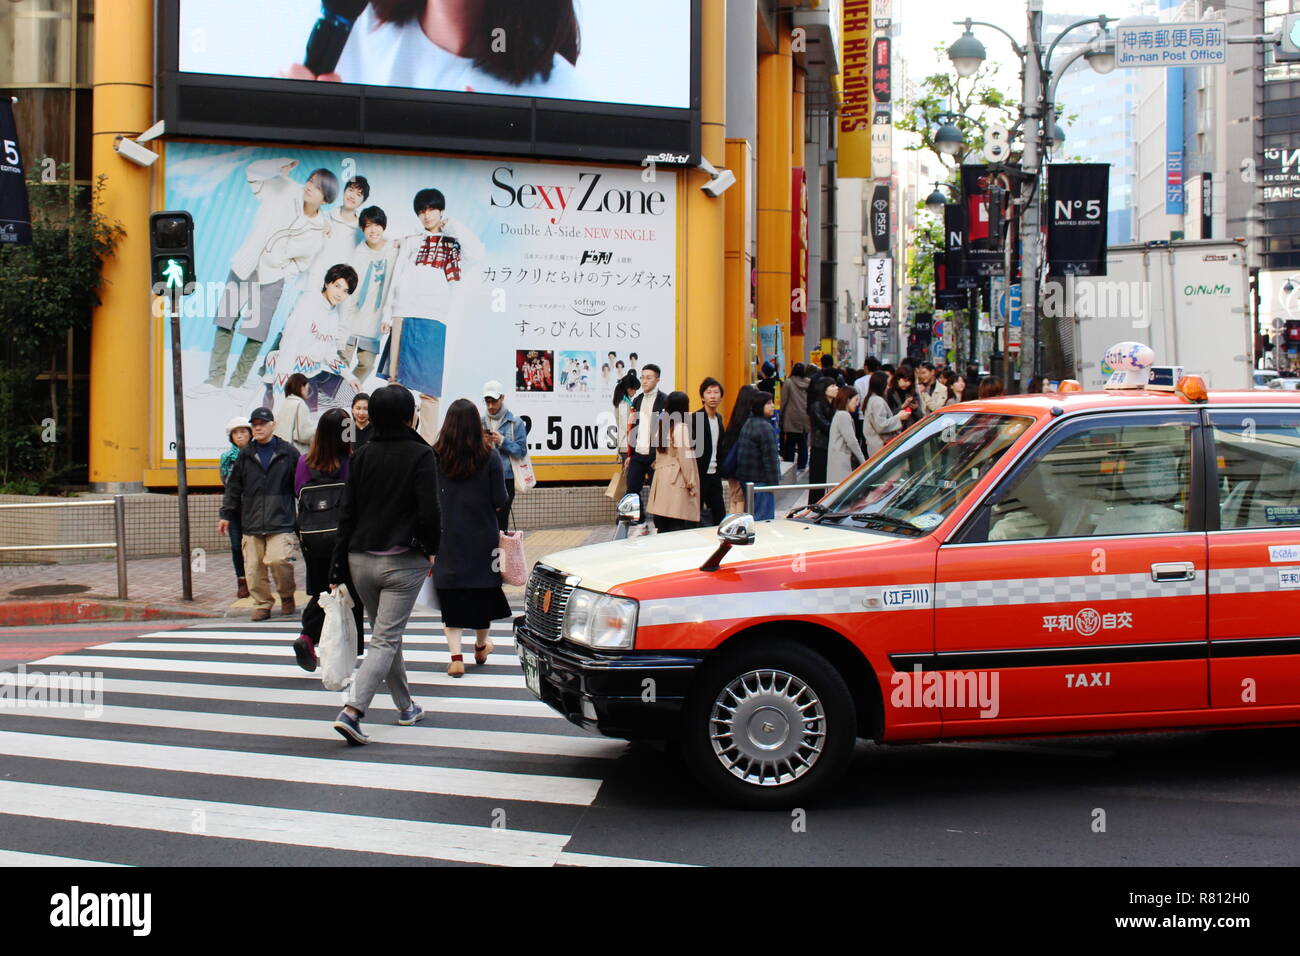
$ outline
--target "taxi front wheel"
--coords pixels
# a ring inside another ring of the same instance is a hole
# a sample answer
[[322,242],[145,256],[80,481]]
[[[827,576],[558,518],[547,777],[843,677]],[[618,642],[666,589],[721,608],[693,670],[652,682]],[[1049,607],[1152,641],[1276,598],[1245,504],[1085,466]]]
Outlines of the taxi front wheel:
[[764,639],[741,647],[705,665],[688,701],[681,750],[687,765],[706,788],[729,803],[758,808],[794,805],[831,784],[848,766],[856,740],[856,718],[853,699],[842,677],[824,657],[800,645]]

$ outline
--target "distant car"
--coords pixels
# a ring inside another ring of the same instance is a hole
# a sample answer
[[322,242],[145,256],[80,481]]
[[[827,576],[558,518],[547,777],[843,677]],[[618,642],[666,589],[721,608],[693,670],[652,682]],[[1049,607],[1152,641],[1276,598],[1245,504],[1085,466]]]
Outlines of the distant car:
[[1285,378],[1279,377],[1271,380],[1268,387],[1274,390],[1300,390],[1300,378]]
[[1280,377],[1276,370],[1268,369],[1258,369],[1254,371],[1253,384],[1255,389],[1264,389],[1272,387],[1272,382]]

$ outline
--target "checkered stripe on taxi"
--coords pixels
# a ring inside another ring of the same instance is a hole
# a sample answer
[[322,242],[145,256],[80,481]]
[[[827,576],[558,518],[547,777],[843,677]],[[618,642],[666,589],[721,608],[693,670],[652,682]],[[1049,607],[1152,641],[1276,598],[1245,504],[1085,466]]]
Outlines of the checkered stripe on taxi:
[[1232,594],[1262,592],[1282,590],[1279,572],[1300,572],[1300,566],[1267,565],[1252,567],[1225,569],[1214,569],[1210,571],[1209,588],[1211,594]]
[[1200,570],[1192,581],[1154,582],[1149,573],[1107,574],[1037,578],[940,582],[936,588],[935,608],[946,609],[973,607],[1117,600],[1127,600],[1195,596],[1204,593],[1205,584]]
[[[797,589],[700,595],[642,601],[637,624],[642,627],[761,617],[812,616],[913,609],[930,606],[930,598],[933,588],[931,584],[892,585],[850,588]],[[900,603],[888,606],[884,600],[884,592],[899,596]]]

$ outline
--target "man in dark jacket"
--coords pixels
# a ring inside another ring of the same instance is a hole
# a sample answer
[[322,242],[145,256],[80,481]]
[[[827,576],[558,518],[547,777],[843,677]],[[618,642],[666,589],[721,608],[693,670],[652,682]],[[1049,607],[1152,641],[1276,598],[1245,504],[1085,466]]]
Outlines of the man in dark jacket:
[[667,398],[658,388],[660,373],[659,366],[648,362],[641,371],[642,392],[638,393],[632,403],[633,420],[629,432],[630,453],[627,471],[627,493],[641,493],[647,477],[651,476],[658,442],[659,417]]
[[[693,453],[697,460],[700,486],[701,526],[717,526],[725,515],[724,495],[718,448],[725,425],[719,410],[724,391],[722,384],[712,377],[703,379],[699,390],[703,407],[691,415],[691,434]],[[708,510],[707,520],[703,511]]]
[[281,601],[281,614],[295,613],[293,556],[296,516],[293,481],[300,453],[293,445],[274,435],[274,416],[269,408],[260,407],[250,415],[253,438],[243,449],[233,465],[226,487],[217,531],[224,536],[231,520],[238,518],[241,524],[243,553],[249,589],[256,605],[250,618],[254,621],[268,620],[274,603],[268,576],[269,568]]

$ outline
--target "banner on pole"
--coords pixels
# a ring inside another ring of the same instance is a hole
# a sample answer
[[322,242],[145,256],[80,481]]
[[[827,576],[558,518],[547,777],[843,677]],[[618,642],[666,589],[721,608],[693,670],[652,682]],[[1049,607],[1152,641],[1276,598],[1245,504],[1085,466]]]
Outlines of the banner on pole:
[[32,240],[30,210],[17,129],[10,96],[0,96],[0,144],[3,148],[3,157],[0,163],[0,244],[30,244]]
[[1048,276],[1106,276],[1109,163],[1081,163],[1076,164],[1050,164],[1048,168]]
[[843,0],[841,21],[843,86],[839,116],[839,176],[843,178],[872,178],[872,0]]

